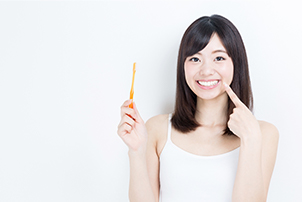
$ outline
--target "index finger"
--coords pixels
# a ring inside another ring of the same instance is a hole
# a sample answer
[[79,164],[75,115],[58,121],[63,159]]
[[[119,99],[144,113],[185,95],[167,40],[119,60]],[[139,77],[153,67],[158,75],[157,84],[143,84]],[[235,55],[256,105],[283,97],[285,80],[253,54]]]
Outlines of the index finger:
[[225,83],[224,82],[225,89],[228,95],[236,107],[238,107],[244,105],[238,97],[230,87],[230,86]]
[[124,103],[123,103],[121,107],[127,107],[134,101],[131,99],[126,100]]

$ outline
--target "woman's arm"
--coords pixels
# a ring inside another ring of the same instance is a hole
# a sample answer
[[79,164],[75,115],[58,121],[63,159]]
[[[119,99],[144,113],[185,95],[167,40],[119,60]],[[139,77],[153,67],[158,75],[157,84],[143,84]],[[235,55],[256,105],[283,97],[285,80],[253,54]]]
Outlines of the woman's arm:
[[[145,202],[151,201],[158,202],[159,198],[159,157],[157,153],[157,139],[159,132],[161,123],[159,121],[158,117],[153,117],[146,122],[146,126],[148,133],[148,138],[146,152],[141,156],[137,156],[137,154],[129,152],[130,166],[130,180],[129,195],[130,201],[147,201]],[[141,200],[135,200],[139,198]]]
[[160,171],[159,164],[160,154],[166,142],[166,140],[168,132],[168,123],[169,115],[167,114],[162,114],[153,117],[149,119],[146,123],[146,127],[148,132],[148,136],[147,157],[147,165],[149,177],[152,189],[155,197],[155,201],[158,202],[159,198],[160,188],[159,169]]
[[239,137],[241,142],[238,166],[233,190],[232,199],[233,202],[266,202],[270,179],[272,174],[275,162],[279,135],[277,129],[271,124],[264,122],[258,122],[251,112],[240,100],[227,84],[226,86],[226,91],[235,106],[233,112],[230,116],[228,123],[230,130]]
[[140,202],[144,201],[149,202],[157,202],[155,195],[154,195],[151,183],[149,176],[147,164],[147,158],[146,154],[141,154],[130,152],[129,151],[130,169],[130,175],[129,194],[129,198],[131,202]]
[[131,102],[132,101],[128,100],[122,105],[121,110],[121,121],[118,127],[118,133],[119,135],[129,148],[129,152],[128,152],[130,164],[130,175],[129,194],[129,198],[131,202],[158,202],[158,193],[154,192],[157,183],[151,176],[155,176],[148,171],[151,170],[158,173],[158,160],[155,147],[154,146],[155,138],[149,135],[146,127],[143,120],[140,116],[135,104],[133,104],[133,109],[128,107]]
[[238,167],[234,186],[233,190],[232,201],[235,202],[240,201],[249,202],[262,202],[266,201],[270,182],[275,162],[277,150],[278,140],[278,132],[276,128],[272,125],[268,123],[264,122],[260,122],[261,134],[256,134],[251,137],[242,137],[239,158]]

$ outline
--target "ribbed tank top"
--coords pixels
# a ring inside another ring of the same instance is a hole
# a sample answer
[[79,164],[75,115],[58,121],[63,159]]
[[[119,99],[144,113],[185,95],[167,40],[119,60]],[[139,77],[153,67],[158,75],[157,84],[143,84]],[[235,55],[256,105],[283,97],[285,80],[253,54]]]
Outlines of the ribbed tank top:
[[226,153],[212,156],[201,156],[190,153],[176,146],[171,140],[171,114],[169,117],[168,134],[166,143],[160,156],[160,202],[232,202],[232,192],[236,174],[239,155],[239,147],[236,149]]

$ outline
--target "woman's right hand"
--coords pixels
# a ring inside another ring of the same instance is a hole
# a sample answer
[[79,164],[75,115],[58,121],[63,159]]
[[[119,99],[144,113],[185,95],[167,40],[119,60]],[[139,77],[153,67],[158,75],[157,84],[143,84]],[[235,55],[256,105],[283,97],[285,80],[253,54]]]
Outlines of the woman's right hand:
[[146,151],[147,143],[147,130],[144,122],[139,114],[139,113],[136,107],[135,103],[133,103],[133,109],[128,107],[132,101],[133,100],[126,100],[121,107],[121,120],[118,126],[118,130],[117,132],[118,134],[126,144],[129,148],[129,151],[136,152],[144,152]]

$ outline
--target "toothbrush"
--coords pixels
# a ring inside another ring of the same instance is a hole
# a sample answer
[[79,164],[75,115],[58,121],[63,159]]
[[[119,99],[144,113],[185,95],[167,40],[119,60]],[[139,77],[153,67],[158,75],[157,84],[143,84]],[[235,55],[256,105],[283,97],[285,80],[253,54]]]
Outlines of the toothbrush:
[[132,83],[130,93],[130,98],[132,101],[130,105],[128,106],[131,108],[133,108],[133,101],[134,87],[134,81],[136,70],[136,63],[133,63],[133,72]]

